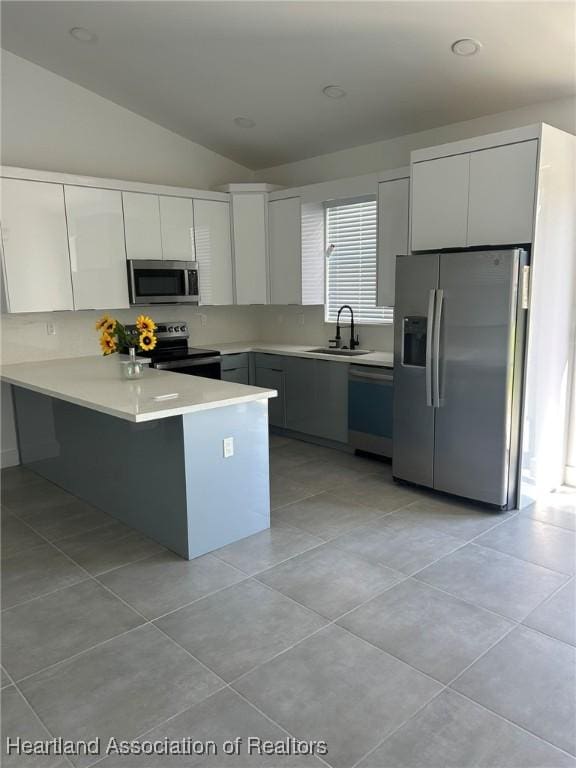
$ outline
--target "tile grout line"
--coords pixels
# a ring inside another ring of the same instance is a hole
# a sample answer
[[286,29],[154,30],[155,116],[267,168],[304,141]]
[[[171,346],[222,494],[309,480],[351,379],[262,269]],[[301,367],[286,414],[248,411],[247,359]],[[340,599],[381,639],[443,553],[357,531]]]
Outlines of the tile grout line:
[[[358,764],[375,751],[397,731],[418,715],[424,708],[445,691],[449,691],[461,696],[493,715],[524,731],[544,743],[558,749],[571,757],[575,757],[526,728],[483,705],[452,687],[453,683],[457,680],[512,633],[521,624],[514,622],[512,626],[477,657],[473,660],[448,682],[444,683],[416,668],[390,651],[379,648],[367,640],[356,635],[353,631],[343,627],[355,637],[358,637],[379,650],[392,656],[416,671],[429,677],[436,682],[443,686],[433,697],[383,739],[379,744],[360,758],[351,768],[357,768]],[[561,588],[560,586],[553,594]]]
[[[166,637],[169,641],[177,646],[187,654],[196,662],[217,678],[223,683],[222,687],[213,692],[210,696],[225,689],[229,689],[246,701],[251,706],[286,733],[293,738],[297,738],[269,716],[258,708],[258,707],[247,699],[239,692],[233,686],[236,682],[246,675],[254,671],[264,664],[269,662],[286,652],[292,649],[300,643],[312,637],[328,627],[336,623],[337,620],[330,620],[324,625],[316,630],[305,636],[273,656],[256,665],[252,668],[236,678],[229,682],[225,680],[214,670],[195,656],[177,641],[169,635],[160,627],[159,627],[153,623],[158,619],[152,620],[146,620],[146,618],[143,614],[139,614],[145,619],[144,623],[113,637],[103,641],[90,648],[76,654],[41,670],[19,680],[18,683],[14,682],[15,686],[21,695],[25,700],[36,716],[40,719],[38,714],[26,697],[20,688],[19,683],[49,669],[60,666],[71,660],[79,657],[96,648],[120,637],[128,634],[147,625],[152,625]],[[311,612],[316,614],[316,612],[298,603],[290,598],[287,598],[300,607],[302,607]],[[262,585],[271,591],[285,598],[288,596],[283,595],[267,585]],[[190,709],[192,707],[188,707],[167,719],[169,720]],[[150,730],[161,726],[168,720],[157,722]],[[389,589],[396,585],[399,582],[396,582],[385,589]],[[230,585],[221,589],[226,589],[235,585]],[[344,631],[349,632],[344,627],[339,627]],[[413,669],[411,666],[406,664],[406,662],[401,662],[405,665]],[[106,758],[105,756],[96,762],[100,762]],[[199,700],[204,702],[209,696],[204,697],[206,698]],[[422,674],[426,674],[419,671],[419,670],[414,670]],[[376,649],[381,652],[386,653],[380,649]],[[435,682],[437,682],[433,678],[429,678]],[[238,583],[242,583],[247,580],[243,580],[242,582],[236,582]],[[94,765],[98,763],[92,763],[89,765]],[[366,602],[374,598],[369,598]],[[365,642],[362,638],[357,638]],[[198,600],[205,599],[203,598],[199,598]],[[129,604],[125,604],[130,608]],[[48,732],[51,732],[47,727]]]
[[[157,617],[150,619],[116,593],[109,587],[98,580],[98,577],[119,569],[123,567],[127,567],[131,565],[136,562],[140,562],[144,560],[154,556],[147,555],[140,559],[136,561],[119,566],[103,572],[97,575],[93,575],[80,565],[64,552],[57,547],[54,542],[50,542],[45,539],[46,543],[50,544],[68,559],[87,573],[89,578],[96,582],[100,586],[106,590],[110,593],[116,598],[120,600],[126,607],[132,611],[136,612],[144,621],[136,627],[131,628],[131,629],[100,642],[71,656],[57,662],[33,673],[24,677],[19,679],[19,682],[30,678],[39,673],[68,661],[82,655],[87,652],[99,646],[112,640],[136,629],[144,626],[147,624],[153,624],[157,626],[153,623],[163,618],[185,608],[190,606],[199,601],[205,598],[209,597],[234,585],[228,585],[212,592],[202,596],[194,600]],[[328,622],[323,628],[335,623],[348,614],[357,609],[361,607],[366,603],[373,599],[375,599],[393,587],[405,581],[414,577],[420,571],[418,571],[413,574],[407,575],[400,572],[395,572],[400,576],[404,577],[390,585],[380,592],[377,593],[370,598],[366,601],[364,601],[335,619],[333,620],[317,612],[287,595],[279,591],[260,581],[257,577],[258,574],[262,574],[268,570],[272,570],[276,566],[272,566],[269,568],[267,568],[262,571],[256,572],[256,574],[249,575],[245,578],[234,583],[237,584],[242,583],[250,579],[254,579],[260,584],[264,586],[285,598],[290,600],[298,606],[298,607],[303,608],[316,614],[322,618],[327,620]],[[77,584],[82,583],[88,579],[84,579],[74,584],[63,587],[50,593],[33,598],[29,600],[6,609],[3,610],[9,610],[12,608],[18,607],[18,605],[22,605],[47,596],[71,587]],[[446,557],[466,545],[473,542],[474,538],[478,538],[478,536],[482,536],[485,532],[482,532],[472,539],[468,541],[463,542],[463,544],[455,550],[442,556],[433,562],[437,562],[445,557]],[[282,562],[286,562],[314,549],[318,548],[324,545],[334,541],[334,539],[325,541],[323,543],[309,549],[310,550],[305,550],[305,552],[294,555]],[[492,613],[500,618],[504,618],[508,619],[508,617],[502,615],[487,609],[465,600],[462,600],[472,606]],[[426,582],[420,579],[414,579],[420,583],[423,583],[432,588],[437,589],[437,591],[442,592],[451,597],[457,599],[463,599],[446,592],[439,588],[434,587]],[[553,593],[549,596],[545,598],[543,602],[551,598],[555,592],[562,588],[567,584],[563,584]],[[244,576],[244,572],[228,563],[226,564],[238,571]],[[495,525],[501,525],[506,522],[511,518],[507,518],[509,519],[500,521]],[[521,625],[521,622],[516,622],[512,619],[509,619],[510,621],[515,622],[516,625]],[[431,563],[419,570],[423,570],[434,563]],[[370,564],[372,564],[372,561],[366,561],[366,559],[361,557],[363,559]],[[387,513],[381,517],[384,517],[392,513]],[[312,635],[302,638],[302,640],[306,639]],[[391,570],[395,570],[389,568],[389,566],[383,566]],[[292,645],[286,650],[287,650],[295,646]],[[260,665],[256,665],[251,671]],[[401,510],[393,510],[396,512]],[[488,530],[492,530],[494,526]],[[532,631],[538,632],[538,630],[534,630]],[[175,642],[173,638],[169,638]],[[539,634],[545,634],[544,632]],[[360,527],[365,527],[363,526],[357,526]],[[275,564],[280,565],[281,563]],[[544,635],[547,637],[549,635]],[[179,643],[176,644],[180,645]]]
[[[57,546],[57,542],[52,542],[44,538],[43,543],[22,551],[17,556],[21,556],[24,552],[28,553],[47,545],[55,549],[75,566],[88,575],[77,581],[42,594],[27,599],[1,609],[0,614],[4,612],[52,595],[81,583],[85,581],[89,578],[94,579],[108,574],[118,569],[132,565],[155,556],[162,553],[157,552],[151,555],[149,553],[127,563],[108,569],[97,574],[93,574]],[[124,540],[124,536],[117,540]],[[39,536],[38,532],[34,531]]]
[[531,614],[545,603],[552,599],[555,595],[569,584],[573,579],[569,579],[560,585],[540,602],[522,619],[518,620],[497,612],[493,610],[477,604],[471,601],[453,594],[441,588],[431,584],[421,579],[410,576],[417,582],[443,594],[486,612],[498,618],[507,620],[515,625],[515,628],[522,627],[542,636],[556,641],[573,649],[576,647],[573,644],[523,623]]
[[[16,682],[12,683],[14,688],[30,710],[35,718],[41,725],[44,729],[52,738],[56,738],[56,736],[39,714],[25,695]],[[67,756],[64,756],[67,764],[69,765],[71,764]],[[57,766],[56,762],[54,766]]]
[[[87,578],[68,587],[63,587],[55,592],[60,592],[91,580],[114,597],[133,613],[144,620],[137,625],[103,640],[34,672],[14,680],[14,684],[17,685],[36,676],[63,665],[68,662],[77,659],[101,646],[144,627],[150,625],[158,629],[155,622],[182,609],[231,587],[248,581],[250,577],[244,578],[199,597],[189,603],[153,619],[149,618],[106,585],[98,581],[95,576],[90,579]],[[171,642],[175,643],[182,648],[180,644],[170,637]],[[30,601],[42,599],[44,595]]]
[[[229,683],[224,680],[216,673],[206,665],[198,659],[191,653],[185,648],[178,643],[160,628],[156,627],[160,631],[173,643],[174,643],[179,647],[183,649],[190,657],[200,664],[208,671],[215,675],[224,683],[224,687],[217,690],[222,690],[225,688],[229,688],[240,696],[251,706],[258,711],[265,717],[272,722],[275,722],[270,717],[260,710],[253,704],[231,686],[235,683],[245,675],[249,674],[257,669],[264,664],[269,662],[281,655],[285,653],[293,648],[297,645],[313,636],[324,629],[334,624],[348,614],[356,610],[366,603],[371,601],[371,600],[375,599],[380,595],[397,585],[413,577],[421,571],[417,571],[413,574],[410,575],[400,574],[406,577],[401,580],[390,585],[388,587],[377,594],[372,596],[367,600],[351,609],[335,619],[329,620],[327,624],[317,630],[309,635],[302,638],[292,645],[280,652],[274,656],[257,665],[253,668],[240,676]],[[41,536],[48,544],[52,545],[56,549],[63,555],[73,563],[79,567],[87,573],[88,577],[94,581],[99,585],[111,593],[115,597],[119,599],[131,610],[138,614],[144,620],[143,624],[138,625],[138,627],[133,628],[127,632],[121,634],[100,643],[76,655],[57,663],[55,666],[59,664],[63,664],[71,658],[75,658],[77,655],[81,655],[87,652],[87,650],[91,650],[95,647],[104,643],[109,642],[117,637],[121,636],[144,626],[147,624],[152,624],[155,626],[153,622],[157,621],[164,616],[170,614],[165,614],[152,620],[149,619],[143,614],[121,598],[115,593],[97,580],[97,577],[93,575],[77,563],[57,546],[55,542],[51,542],[45,539],[45,537]],[[436,695],[420,708],[417,712],[412,715],[405,721],[401,724],[392,732],[385,737],[383,741],[385,741],[395,732],[405,724],[409,720],[416,716],[417,713],[438,695],[448,688],[449,686],[474,664],[478,661],[496,645],[500,642],[506,637],[518,626],[525,626],[520,624],[522,623],[517,621],[508,619],[508,620],[512,621],[513,625],[505,635],[498,639],[495,643],[472,662],[454,678],[439,691]],[[510,517],[505,520],[501,521],[485,531],[469,540],[464,542],[461,547],[458,547],[454,552],[466,545],[473,542],[477,538],[488,532],[488,530],[492,530],[496,527],[505,523],[510,519]],[[317,613],[316,611],[312,611],[309,607],[301,604],[289,597],[269,586],[270,585],[263,584],[267,588],[285,598],[287,598],[299,606],[304,608],[309,611],[313,613]],[[352,635],[354,637],[369,645],[377,650],[382,653],[390,653],[387,651],[383,651],[383,649],[379,648],[368,641],[364,640],[364,638],[359,638],[352,632],[351,632],[344,627],[338,625],[340,629],[341,629]],[[399,661],[406,666],[422,675],[428,677],[438,685],[438,681],[430,676],[427,675],[401,659],[397,659],[397,657],[393,654],[389,654],[391,656]],[[571,579],[568,577],[565,583],[561,585],[552,593],[545,598],[542,602],[545,602],[550,599],[561,589],[567,585]],[[234,586],[234,584],[222,588],[212,593],[209,593],[199,598],[186,605],[190,605],[198,601],[211,596],[211,595],[228,588]],[[30,703],[26,698],[20,689],[17,683],[13,683],[20,694],[28,704],[37,718],[42,722],[38,715]],[[310,551],[323,545],[324,544],[319,544],[315,547],[311,547],[310,549],[292,556],[292,557],[286,559],[288,560],[292,559],[308,551]],[[246,579],[242,579],[235,584],[244,583],[249,578],[254,578],[255,574],[250,575],[246,573]],[[530,734],[547,744],[551,744],[548,742],[543,739],[535,734]],[[493,713],[492,710],[486,709],[488,708],[483,707],[486,711],[490,712],[498,717],[503,717],[497,713]],[[363,755],[360,760],[364,759],[375,750],[371,750],[371,751]],[[286,729],[279,725],[280,724],[274,723],[284,731],[290,735],[291,735]],[[172,611],[168,613],[173,613],[187,606],[181,606],[181,608],[178,608]],[[231,566],[238,571],[243,575],[245,574],[241,569],[235,568],[235,566]],[[483,610],[488,610],[481,607],[483,606],[477,606],[473,603],[470,604],[474,606]],[[393,513],[388,512],[381,516],[381,518]],[[118,567],[120,568],[127,566],[132,563],[128,563]],[[440,558],[438,559],[440,560],[452,553],[448,553]],[[270,570],[270,568],[267,568],[262,571],[255,573],[262,573],[267,570]],[[160,722],[155,727],[162,725],[165,721]],[[452,597],[456,597],[457,596],[451,595],[447,591],[446,594]],[[179,715],[175,715],[168,718],[169,720]],[[471,699],[468,699],[477,705],[479,704]],[[511,723],[516,727],[521,727],[515,723]],[[380,742],[374,749],[378,748],[382,742]],[[146,556],[140,560],[146,559],[151,556]],[[210,697],[204,697],[206,698],[201,700],[204,701]],[[189,707],[182,711],[186,711],[191,708]],[[323,542],[325,544],[332,540],[330,540]],[[422,580],[416,579],[416,581],[420,581],[422,584]],[[554,745],[550,745],[558,749],[560,749]],[[435,588],[431,585],[426,585],[433,588]],[[464,695],[457,692],[455,692],[459,695]],[[257,579],[255,580],[262,584],[262,583]],[[312,495],[321,495],[319,493]],[[500,614],[494,614],[496,615],[500,617]],[[443,592],[440,588],[438,591]],[[225,563],[230,566],[232,564]],[[109,570],[117,570],[115,568]],[[107,572],[103,572],[100,576]],[[463,696],[467,699],[469,697]],[[530,730],[526,732],[531,733]],[[538,605],[533,609],[535,610]],[[298,503],[297,501],[292,503]],[[361,525],[356,527],[362,527]],[[280,561],[285,563],[286,561]],[[553,573],[557,573],[554,570]],[[565,573],[560,575],[566,575]],[[64,587],[63,590],[68,587]],[[460,597],[455,599],[461,599]],[[326,616],[321,618],[327,618]],[[532,629],[529,626],[528,629]],[[531,630],[537,632],[537,630]],[[505,720],[507,718],[501,718]],[[396,511],[401,511],[399,510],[393,510]],[[54,590],[57,591],[62,591],[60,590]],[[437,560],[433,562],[438,562]],[[275,565],[282,564],[279,563]],[[423,568],[419,570],[424,570]],[[508,618],[507,616],[503,618]],[[12,679],[10,675],[10,679]],[[48,728],[48,732],[50,732]],[[34,531],[37,533],[39,532]],[[544,636],[548,637],[547,635]],[[38,673],[33,674],[39,674]],[[311,497],[306,497],[309,498]],[[284,505],[287,506],[289,505]],[[32,526],[27,526],[30,527]],[[37,534],[40,535],[42,534]],[[333,537],[336,538],[338,537]],[[520,559],[522,558],[517,558]],[[429,566],[424,566],[427,567]],[[77,582],[80,583],[82,582]],[[69,585],[72,586],[74,585]],[[320,615],[322,614],[317,614]],[[23,678],[26,679],[28,678]],[[449,689],[452,690],[454,689]],[[213,695],[215,694],[210,694]],[[511,722],[513,721],[508,721]]]

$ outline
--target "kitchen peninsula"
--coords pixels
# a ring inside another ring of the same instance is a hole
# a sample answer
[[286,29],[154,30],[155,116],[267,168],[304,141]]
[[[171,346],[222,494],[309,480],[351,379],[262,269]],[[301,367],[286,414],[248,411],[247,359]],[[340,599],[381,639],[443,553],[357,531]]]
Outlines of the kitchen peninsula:
[[157,370],[146,370],[141,380],[122,380],[118,358],[83,357],[74,359],[17,364],[2,367],[0,379],[12,385],[21,464],[186,558],[191,559],[269,527],[268,399],[276,396],[276,391]]

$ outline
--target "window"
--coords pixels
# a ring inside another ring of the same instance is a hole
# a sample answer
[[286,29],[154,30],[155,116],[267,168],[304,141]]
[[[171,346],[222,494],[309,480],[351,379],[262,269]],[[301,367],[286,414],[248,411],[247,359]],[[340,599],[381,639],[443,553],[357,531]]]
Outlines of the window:
[[349,304],[353,308],[355,323],[360,324],[370,324],[389,323],[393,321],[393,309],[389,307],[377,307],[377,201],[375,197],[369,197],[331,203],[326,203],[325,210],[326,244],[327,245],[325,318],[327,322],[336,322],[338,310],[343,304]]

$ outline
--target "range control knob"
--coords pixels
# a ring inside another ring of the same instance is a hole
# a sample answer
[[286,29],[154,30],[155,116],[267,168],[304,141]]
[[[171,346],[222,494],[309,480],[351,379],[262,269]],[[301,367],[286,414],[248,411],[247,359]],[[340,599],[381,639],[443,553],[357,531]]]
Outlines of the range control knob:
[[167,330],[169,331],[167,332],[172,332],[174,331],[174,327],[173,326],[169,326]]

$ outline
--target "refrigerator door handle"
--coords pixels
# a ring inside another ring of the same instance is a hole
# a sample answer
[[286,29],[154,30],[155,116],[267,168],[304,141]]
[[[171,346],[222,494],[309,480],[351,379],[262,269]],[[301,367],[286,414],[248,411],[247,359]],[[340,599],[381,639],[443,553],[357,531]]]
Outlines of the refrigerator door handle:
[[440,336],[443,306],[444,294],[443,289],[436,290],[436,298],[434,314],[433,341],[432,364],[432,403],[434,408],[439,408],[441,404],[440,391]]
[[432,383],[433,355],[433,328],[436,290],[432,288],[429,292],[426,343],[426,363],[425,370],[426,392],[426,404],[429,408],[434,406],[433,399]]

